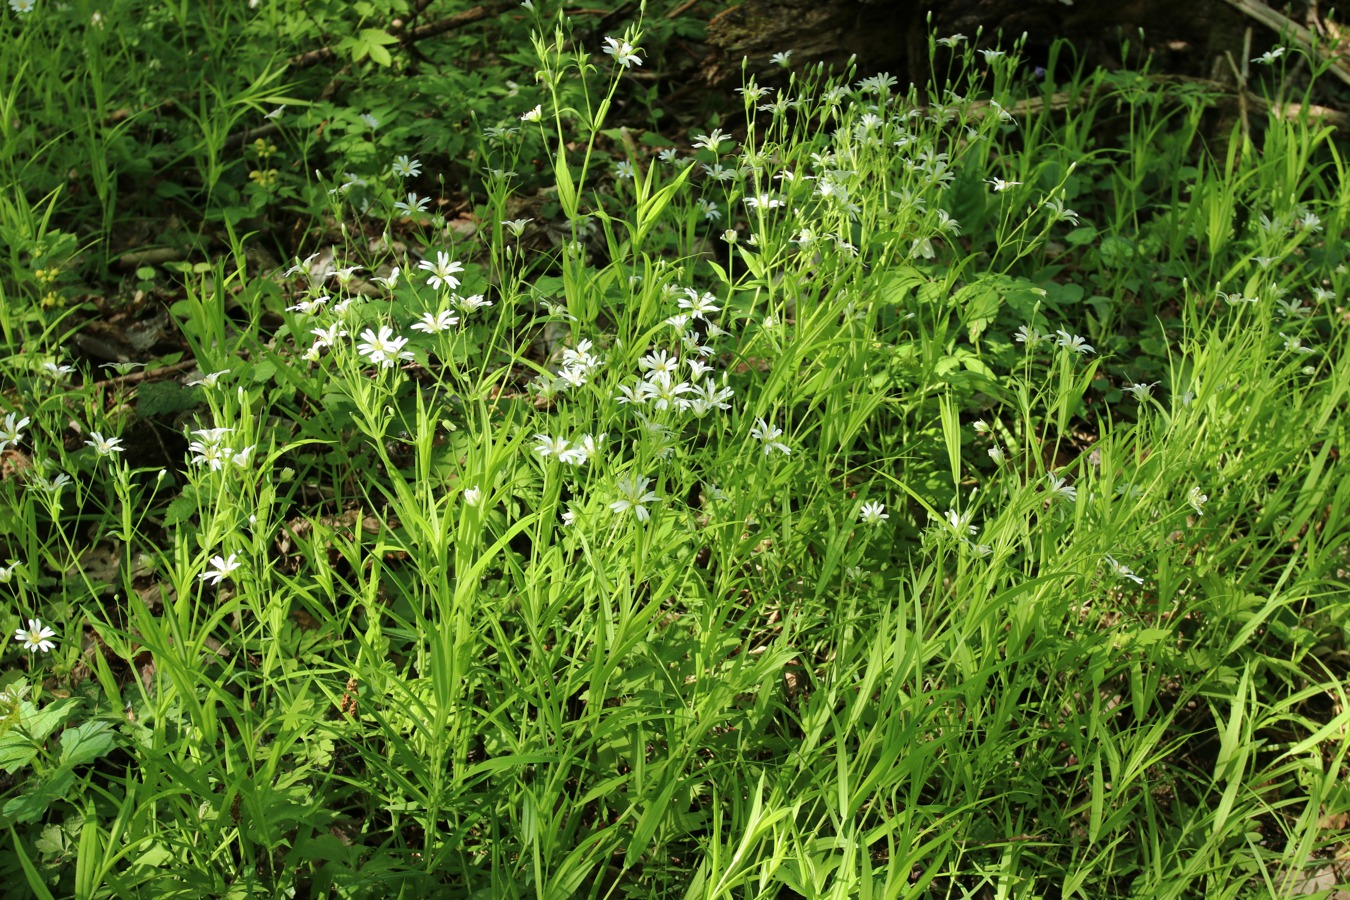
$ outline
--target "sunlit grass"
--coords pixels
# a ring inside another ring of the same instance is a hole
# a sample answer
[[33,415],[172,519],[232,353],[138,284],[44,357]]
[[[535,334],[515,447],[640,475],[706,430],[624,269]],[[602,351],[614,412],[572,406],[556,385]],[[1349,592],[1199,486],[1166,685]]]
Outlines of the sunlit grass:
[[[585,51],[536,12],[534,70],[513,70],[509,111],[476,106],[474,218],[447,221],[428,191],[431,146],[400,146],[353,112],[349,141],[314,147],[308,114],[274,109],[289,93],[260,47],[255,71],[183,112],[195,138],[175,147],[201,176],[221,247],[137,277],[170,313],[180,350],[101,370],[84,332],[115,306],[82,305],[72,282],[111,256],[109,225],[120,209],[111,171],[93,201],[25,180],[33,162],[0,152],[0,231],[23,238],[0,263],[5,356],[0,404],[0,591],[5,599],[2,817],[14,840],[0,857],[11,887],[41,896],[225,895],[571,897],[1271,896],[1321,871],[1344,846],[1349,480],[1337,476],[1347,433],[1344,164],[1326,129],[1277,117],[1215,135],[1202,96],[1121,74],[1072,73],[1080,104],[1057,114],[1033,101],[1057,86],[1025,78],[1021,47],[933,39],[928,103],[884,73],[863,78],[781,59],[743,85],[744,121],[683,134],[606,123],[629,71],[651,56],[639,26]],[[0,101],[18,110],[73,89],[31,57],[34,41],[57,39],[53,10],[39,4],[0,54],[0,71],[25,75]],[[293,263],[257,264],[281,209],[311,203]],[[47,124],[62,154],[108,155],[114,128],[81,149],[59,104]],[[93,52],[114,72],[134,29],[111,18]],[[271,122],[266,142],[238,152],[230,135]],[[209,34],[255,29],[220,17]]]

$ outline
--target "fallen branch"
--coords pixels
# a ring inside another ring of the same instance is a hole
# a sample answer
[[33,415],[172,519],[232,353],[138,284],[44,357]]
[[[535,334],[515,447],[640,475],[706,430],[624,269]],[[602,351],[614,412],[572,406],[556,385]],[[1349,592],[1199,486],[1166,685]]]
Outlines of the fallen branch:
[[1318,37],[1311,31],[1256,0],[1225,0],[1228,4],[1246,15],[1277,32],[1286,36],[1308,53],[1328,63],[1330,71],[1345,84],[1350,85],[1350,69],[1341,59],[1325,54],[1318,49]]
[[[419,41],[499,14],[519,4],[509,2],[500,2],[492,4],[476,6],[462,12],[406,31],[398,22],[391,29],[391,34],[400,35],[399,46],[406,48]],[[337,52],[332,44],[291,57],[287,62],[287,69],[292,71],[307,68],[332,58]],[[413,15],[420,13],[428,4],[429,0],[419,4]]]
[[[1320,105],[1285,102],[1273,102],[1247,90],[1236,91],[1222,83],[1206,79],[1176,75],[1155,75],[1147,77],[1156,84],[1182,83],[1200,86],[1213,91],[1215,102],[1240,107],[1244,104],[1250,109],[1274,115],[1288,121],[1296,121],[1305,115],[1316,122],[1340,129],[1350,128],[1350,114]],[[1014,115],[1031,115],[1043,110],[1060,111],[1077,107],[1088,99],[1080,94],[1058,92],[1047,98],[1037,97],[1018,101],[1007,109]],[[987,105],[986,101],[978,101],[976,105]]]

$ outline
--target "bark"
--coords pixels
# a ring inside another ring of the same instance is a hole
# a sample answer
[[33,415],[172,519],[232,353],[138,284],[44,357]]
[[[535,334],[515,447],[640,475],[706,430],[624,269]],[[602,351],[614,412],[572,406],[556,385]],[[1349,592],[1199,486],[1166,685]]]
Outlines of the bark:
[[[927,82],[929,29],[939,36],[962,33],[973,39],[982,31],[977,47],[994,47],[1001,31],[1004,46],[1025,32],[1028,36],[1024,58],[1029,66],[1041,65],[1056,38],[1068,39],[1087,66],[1138,67],[1152,53],[1152,70],[1199,77],[1232,79],[1226,53],[1240,63],[1244,30],[1255,25],[1253,49],[1258,52],[1274,44],[1278,36],[1221,0],[1000,0],[940,0],[926,4],[889,0],[748,0],[716,16],[708,26],[708,42],[714,51],[703,67],[705,76],[713,84],[739,81],[742,57],[747,57],[751,72],[768,71],[772,53],[792,49],[794,63],[824,62],[841,68],[854,53],[862,76],[886,70],[905,81]],[[1128,52],[1122,57],[1122,43],[1128,42]]]

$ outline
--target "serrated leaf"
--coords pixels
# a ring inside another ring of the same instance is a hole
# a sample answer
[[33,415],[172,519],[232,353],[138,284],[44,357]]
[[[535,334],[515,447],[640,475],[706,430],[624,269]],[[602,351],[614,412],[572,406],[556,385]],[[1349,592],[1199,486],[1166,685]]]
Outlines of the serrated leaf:
[[181,524],[190,520],[197,510],[195,498],[185,496],[179,496],[169,503],[165,515],[165,524],[171,526]]
[[73,728],[69,728],[61,734],[60,741],[62,751],[60,760],[63,765],[74,766],[94,761],[110,752],[114,746],[114,737],[109,723],[105,721],[90,721]]

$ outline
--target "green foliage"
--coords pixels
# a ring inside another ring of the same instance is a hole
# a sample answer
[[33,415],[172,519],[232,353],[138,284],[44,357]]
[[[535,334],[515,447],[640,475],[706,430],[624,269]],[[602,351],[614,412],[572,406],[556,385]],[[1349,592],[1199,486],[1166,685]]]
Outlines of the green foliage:
[[[102,8],[38,3],[1,53],[1,314],[8,352],[0,373],[0,598],[7,641],[0,648],[0,820],[12,838],[0,857],[9,885],[37,896],[243,895],[572,897],[1266,896],[1288,892],[1344,846],[1350,482],[1336,468],[1348,434],[1344,163],[1328,129],[1275,115],[1215,132],[1205,91],[1138,72],[1054,72],[1041,84],[1019,76],[1021,51],[934,37],[927,105],[886,77],[830,72],[787,56],[745,84],[733,119],[684,130],[662,103],[670,40],[699,26],[653,10],[621,34],[584,36],[547,10],[510,8],[487,26],[504,49],[484,53],[482,32],[407,42],[408,3],[275,3]],[[156,246],[114,244],[121,229],[144,220]],[[96,372],[89,347],[126,358]],[[1022,104],[1066,90],[1077,105]],[[412,26],[462,8],[426,6]]]

